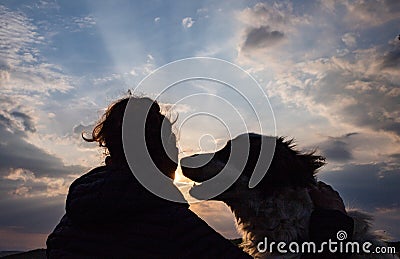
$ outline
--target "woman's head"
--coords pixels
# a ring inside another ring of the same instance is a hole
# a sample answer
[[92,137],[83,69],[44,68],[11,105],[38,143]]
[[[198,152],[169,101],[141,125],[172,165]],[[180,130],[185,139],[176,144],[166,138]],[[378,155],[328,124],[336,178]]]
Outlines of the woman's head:
[[[98,142],[99,146],[107,148],[108,152],[112,159],[113,163],[127,164],[122,141],[122,127],[124,115],[128,102],[136,102],[136,104],[151,107],[147,112],[145,127],[145,137],[147,149],[154,163],[160,171],[170,178],[174,178],[174,174],[178,164],[172,160],[177,161],[177,153],[171,154],[166,152],[162,140],[162,136],[168,136],[170,144],[172,142],[176,150],[176,138],[172,130],[172,124],[160,111],[160,107],[157,102],[148,98],[131,97],[121,99],[110,105],[99,121],[93,129],[91,138],[86,138],[82,136],[87,142]],[[137,126],[142,126],[139,122]],[[168,154],[173,157],[169,158]]]

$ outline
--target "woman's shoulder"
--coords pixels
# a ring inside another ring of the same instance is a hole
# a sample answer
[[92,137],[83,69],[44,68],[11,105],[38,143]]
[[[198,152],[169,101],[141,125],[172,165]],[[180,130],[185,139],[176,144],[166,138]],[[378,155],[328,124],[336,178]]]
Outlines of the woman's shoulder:
[[79,182],[84,181],[90,178],[95,178],[101,176],[105,175],[103,174],[110,170],[108,170],[107,166],[100,166],[93,168],[88,171],[76,179],[74,182]]
[[125,177],[129,176],[129,169],[121,168],[116,168],[108,166],[100,166],[90,170],[76,179],[75,179],[71,185],[71,188],[76,186],[78,185],[92,183],[99,181],[102,181],[107,179],[111,179]]
[[69,191],[69,195],[73,195],[76,191],[80,194],[83,190],[90,190],[91,192],[99,188],[100,188],[108,183],[112,183],[114,186],[117,182],[124,183],[128,183],[133,176],[128,169],[121,169],[111,168],[108,166],[100,166],[90,170],[81,176],[74,180],[70,186]]
[[66,211],[69,216],[75,220],[84,221],[91,220],[97,218],[100,220],[99,216],[111,213],[120,207],[124,207],[123,204],[128,192],[132,188],[129,188],[133,175],[128,172],[117,170],[112,170],[106,166],[101,166],[91,170],[74,181],[70,186],[66,202]]

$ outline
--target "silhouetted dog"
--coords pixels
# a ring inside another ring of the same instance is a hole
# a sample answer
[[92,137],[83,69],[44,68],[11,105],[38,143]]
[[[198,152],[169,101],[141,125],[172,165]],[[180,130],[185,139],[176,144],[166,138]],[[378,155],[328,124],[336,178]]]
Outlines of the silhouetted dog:
[[[306,188],[317,184],[315,177],[318,169],[326,163],[324,157],[309,153],[302,153],[294,149],[295,145],[292,140],[287,141],[283,138],[277,138],[250,133],[241,135],[230,141],[220,150],[215,153],[199,154],[181,159],[182,172],[185,176],[196,182],[204,182],[219,174],[223,168],[235,174],[242,172],[233,185],[213,199],[223,201],[230,207],[234,214],[243,240],[241,247],[251,255],[260,258],[274,256],[268,253],[260,253],[257,249],[257,244],[267,237],[269,242],[278,242],[283,241],[287,244],[293,241],[299,242],[308,240],[309,219],[313,208],[313,203]],[[349,210],[348,215],[352,217],[355,223],[353,237],[353,241],[363,242],[368,241],[377,246],[385,246],[378,236],[370,232],[371,217],[363,213]],[[266,157],[260,157],[260,150],[263,142],[272,143],[271,140],[276,142],[273,158],[267,173],[255,188],[249,188],[249,182],[258,161]],[[244,149],[248,150],[247,162],[243,163],[230,158],[232,147],[241,149],[241,146],[234,145],[236,142],[247,143]],[[395,258],[390,255],[380,255],[374,254],[369,257],[365,255],[355,255],[351,258]],[[278,258],[299,258],[302,254],[287,254]],[[196,198],[196,192],[203,185],[196,185],[191,189],[191,194]],[[193,165],[202,160],[208,162],[198,168],[192,168]],[[243,139],[249,139],[244,142]]]

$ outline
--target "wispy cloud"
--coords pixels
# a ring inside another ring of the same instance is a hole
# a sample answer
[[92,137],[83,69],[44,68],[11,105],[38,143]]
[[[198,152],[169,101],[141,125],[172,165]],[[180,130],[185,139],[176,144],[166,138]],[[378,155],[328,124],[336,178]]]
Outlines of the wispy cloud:
[[384,0],[382,1],[374,0],[372,1],[336,1],[336,5],[344,5],[347,10],[346,17],[346,21],[349,25],[353,27],[357,27],[361,28],[369,26],[378,26],[388,22],[394,19],[398,19],[400,15],[400,4],[398,1]]
[[2,78],[0,85],[4,91],[24,91],[42,93],[47,93],[53,91],[59,91],[64,92],[72,89],[71,82],[69,78],[62,72],[59,66],[47,63],[41,55],[37,45],[44,44],[44,38],[37,32],[37,28],[23,13],[11,11],[4,6],[0,6],[0,33],[2,36],[2,40],[0,44],[0,67]]
[[96,19],[95,17],[91,15],[86,15],[88,16],[80,17],[76,17],[72,18],[73,22],[81,29],[91,28],[96,25]]

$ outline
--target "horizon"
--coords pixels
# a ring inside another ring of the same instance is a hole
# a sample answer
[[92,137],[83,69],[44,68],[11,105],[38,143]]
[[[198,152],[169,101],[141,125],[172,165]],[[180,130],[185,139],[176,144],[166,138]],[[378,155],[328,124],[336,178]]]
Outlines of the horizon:
[[[400,86],[400,2],[387,0],[366,2],[357,0],[283,1],[189,1],[174,3],[159,1],[83,1],[29,0],[17,1],[5,0],[0,3],[0,211],[0,250],[27,250],[44,247],[46,238],[62,217],[68,188],[72,181],[90,169],[103,163],[102,149],[81,139],[81,132],[90,132],[108,105],[117,99],[125,96],[154,70],[176,60],[193,57],[208,57],[224,60],[242,68],[254,78],[268,97],[276,122],[269,121],[265,100],[254,87],[243,88],[246,95],[251,97],[251,108],[267,112],[261,119],[267,128],[260,127],[247,102],[221,83],[202,80],[179,83],[161,97],[162,107],[177,115],[176,126],[180,156],[218,150],[233,136],[248,131],[262,132],[271,135],[294,137],[299,150],[315,150],[327,158],[327,165],[316,175],[339,192],[347,208],[356,208],[372,214],[375,219],[373,229],[395,241],[400,240],[400,190]],[[190,208],[226,238],[239,238],[232,214],[222,202],[209,201],[194,205]],[[211,112],[224,119],[223,123],[210,117],[190,117],[197,112]],[[159,92],[158,86],[145,88],[140,94],[155,98]],[[201,98],[185,98],[201,93]],[[241,81],[239,75],[230,75]],[[228,133],[224,123],[230,127]]]

